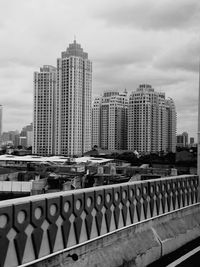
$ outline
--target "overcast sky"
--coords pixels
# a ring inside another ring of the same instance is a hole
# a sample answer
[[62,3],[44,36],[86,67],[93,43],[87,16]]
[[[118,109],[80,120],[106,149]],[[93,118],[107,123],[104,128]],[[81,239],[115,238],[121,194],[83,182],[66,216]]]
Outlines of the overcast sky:
[[155,90],[165,92],[167,97],[173,97],[177,110],[177,134],[186,131],[196,139],[197,125],[198,79],[198,67],[200,43],[200,0],[194,0],[16,0],[0,0],[0,102],[3,106],[3,131],[20,129],[32,121],[33,113],[33,72],[38,70],[44,64],[56,65],[56,60],[67,47],[69,43],[73,42],[75,35],[77,41],[89,55],[93,63],[93,96],[97,96],[106,89],[115,89],[122,90],[126,89],[130,92],[136,89],[140,83],[147,83],[152,85]]

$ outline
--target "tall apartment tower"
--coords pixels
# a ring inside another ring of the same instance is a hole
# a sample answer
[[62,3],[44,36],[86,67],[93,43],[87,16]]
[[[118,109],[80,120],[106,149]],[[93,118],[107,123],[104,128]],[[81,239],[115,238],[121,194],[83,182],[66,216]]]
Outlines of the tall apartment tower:
[[169,99],[166,99],[167,106],[168,120],[168,139],[167,137],[168,142],[167,151],[175,153],[176,151],[176,132],[177,116],[175,104],[173,99],[171,98],[167,98]]
[[99,147],[101,146],[101,102],[102,98],[100,97],[96,97],[93,102],[92,105],[92,147],[96,146]]
[[128,150],[135,150],[141,153],[148,153],[152,152],[154,153],[163,151],[164,152],[175,152],[176,142],[176,114],[175,105],[172,99],[165,99],[165,93],[155,92],[151,85],[142,84],[136,91],[131,94],[129,99],[128,116]]
[[92,146],[96,145],[104,149],[108,149],[112,150],[117,149],[127,149],[127,109],[128,105],[127,92],[121,93],[113,91],[106,91],[101,98],[96,98],[93,103],[92,114]]
[[33,153],[40,155],[50,155],[54,153],[53,140],[54,142],[54,97],[56,86],[56,68],[52,66],[44,65],[40,70],[40,72],[34,72],[34,107],[33,130]]
[[57,87],[55,97],[55,154],[60,154],[70,156],[76,155],[79,156],[88,151],[91,150],[91,116],[92,100],[91,96],[92,92],[92,63],[88,58],[88,54],[84,52],[80,45],[74,41],[67,49],[67,50],[61,53],[61,58],[57,58]]

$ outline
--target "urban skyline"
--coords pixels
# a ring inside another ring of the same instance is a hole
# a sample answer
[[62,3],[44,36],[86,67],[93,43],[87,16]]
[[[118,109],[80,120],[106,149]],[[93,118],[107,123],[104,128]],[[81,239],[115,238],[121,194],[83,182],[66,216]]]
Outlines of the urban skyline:
[[156,89],[164,91],[173,98],[176,103],[178,118],[177,132],[189,131],[189,135],[196,137],[197,128],[193,121],[197,120],[198,71],[199,47],[199,1],[175,1],[167,0],[163,2],[149,1],[102,1],[98,3],[94,1],[77,1],[73,2],[69,1],[62,3],[53,0],[47,1],[22,1],[18,2],[11,0],[5,3],[1,2],[1,50],[0,54],[1,70],[0,82],[1,90],[1,103],[4,108],[3,131],[18,129],[32,121],[32,73],[45,63],[49,65],[56,65],[55,60],[60,52],[73,38],[74,34],[83,47],[87,47],[91,60],[95,62],[93,76],[94,97],[107,88],[120,89],[126,88],[129,93],[141,83],[152,84]]
[[183,266],[196,264],[200,255],[199,239],[200,219],[199,215],[200,201],[200,0],[195,0],[108,0],[27,0],[0,1],[0,35],[1,39],[0,60],[0,167],[1,174],[0,185],[0,233],[0,267],[10,267],[39,265],[44,266],[81,266],[85,267],[102,266]]
[[117,149],[122,150],[137,150],[139,153],[176,152],[176,120],[177,116],[174,101],[170,98],[165,99],[165,93],[154,91],[151,85],[145,84],[140,85],[139,88],[128,97],[126,89],[121,93],[114,91],[110,91],[104,92],[103,96],[95,99],[92,107],[92,62],[89,60],[88,55],[78,43],[74,40],[61,55],[57,60],[57,68],[46,65],[40,68],[40,72],[34,72],[34,103],[33,112],[34,116],[33,127],[33,154],[46,155],[55,155],[80,156],[89,151],[95,146],[105,149],[113,150]]

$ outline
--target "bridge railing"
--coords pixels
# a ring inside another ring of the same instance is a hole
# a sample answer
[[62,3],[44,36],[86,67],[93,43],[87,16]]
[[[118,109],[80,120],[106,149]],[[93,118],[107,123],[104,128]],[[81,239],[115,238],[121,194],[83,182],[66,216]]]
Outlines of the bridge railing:
[[47,194],[5,201],[0,202],[0,266],[17,266],[30,263],[31,264],[48,256],[89,241],[123,228],[142,221],[180,209],[198,202],[198,192],[199,180],[198,176],[179,176],[175,177],[105,186],[91,188],[71,191]]

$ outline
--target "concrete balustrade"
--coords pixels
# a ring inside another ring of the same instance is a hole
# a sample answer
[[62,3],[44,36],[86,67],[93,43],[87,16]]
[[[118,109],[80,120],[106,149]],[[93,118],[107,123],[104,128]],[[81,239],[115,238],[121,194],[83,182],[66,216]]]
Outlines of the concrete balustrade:
[[0,201],[0,266],[6,266],[11,267],[29,263],[32,264],[43,259],[49,255],[54,255],[60,252],[72,249],[80,245],[114,233],[136,223],[155,218],[163,214],[167,214],[185,207],[191,206],[198,202],[198,198],[199,180],[198,176],[179,176],[173,177],[139,182],[97,187],[65,192],[40,195],[12,200]]

